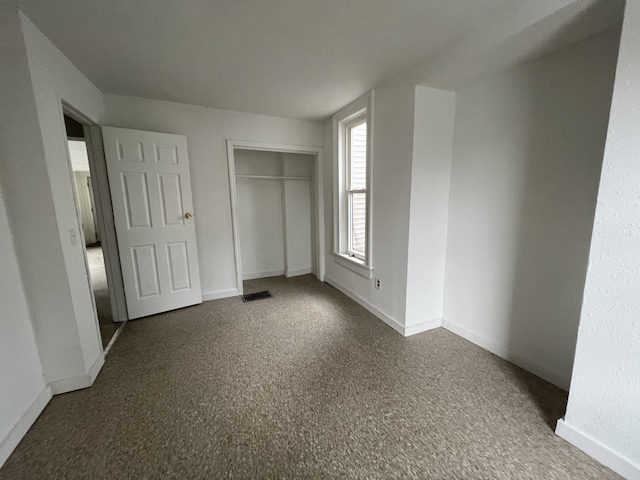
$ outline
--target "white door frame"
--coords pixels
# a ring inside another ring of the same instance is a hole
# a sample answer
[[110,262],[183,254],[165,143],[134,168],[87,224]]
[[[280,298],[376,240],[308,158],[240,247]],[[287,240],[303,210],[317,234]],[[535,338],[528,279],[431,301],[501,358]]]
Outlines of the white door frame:
[[113,319],[117,322],[126,322],[129,318],[126,303],[124,287],[120,262],[110,193],[102,137],[101,126],[94,125],[89,127],[85,126],[85,138],[89,155],[89,162],[92,173],[92,183],[101,233],[101,240],[106,269],[107,280],[110,292]]
[[316,276],[320,281],[324,281],[324,273],[325,267],[324,260],[325,256],[324,221],[324,199],[322,169],[322,148],[285,144],[241,140],[227,139],[227,152],[232,224],[237,288],[239,294],[243,294],[243,280],[241,255],[237,213],[237,198],[234,149],[310,155],[315,158],[315,187],[316,221],[315,229],[316,235]]
[[[84,140],[86,144],[91,176],[91,180],[95,202],[94,208],[98,221],[98,228],[100,229],[108,288],[109,288],[113,320],[117,322],[126,322],[128,318],[118,251],[118,247],[113,219],[113,214],[102,141],[102,135],[100,127],[68,103],[62,100],[62,109],[63,113],[83,124],[84,130]],[[84,251],[88,282],[93,294],[86,255],[86,246]],[[79,225],[79,231],[82,236],[82,229]]]

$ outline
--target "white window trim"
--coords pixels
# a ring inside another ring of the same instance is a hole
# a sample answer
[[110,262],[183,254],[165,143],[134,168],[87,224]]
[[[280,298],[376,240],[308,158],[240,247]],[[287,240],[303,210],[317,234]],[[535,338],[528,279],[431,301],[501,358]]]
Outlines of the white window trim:
[[[333,256],[336,263],[367,278],[372,278],[372,238],[371,217],[372,195],[371,180],[373,161],[373,118],[374,92],[371,91],[338,112],[333,117],[333,146],[334,160],[333,164],[334,182],[334,216],[333,220],[334,240]],[[348,214],[346,188],[346,171],[344,167],[345,138],[345,125],[366,112],[367,126],[367,177],[366,252],[365,258],[361,259],[348,254],[348,228],[340,228],[341,224],[346,226]]]

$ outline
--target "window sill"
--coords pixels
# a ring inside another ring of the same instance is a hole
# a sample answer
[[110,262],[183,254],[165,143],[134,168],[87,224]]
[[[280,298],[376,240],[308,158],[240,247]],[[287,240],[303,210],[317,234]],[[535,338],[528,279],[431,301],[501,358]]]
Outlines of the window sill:
[[368,266],[362,261],[354,257],[349,256],[345,254],[339,253],[333,253],[335,262],[348,269],[366,278],[372,278],[372,267]]

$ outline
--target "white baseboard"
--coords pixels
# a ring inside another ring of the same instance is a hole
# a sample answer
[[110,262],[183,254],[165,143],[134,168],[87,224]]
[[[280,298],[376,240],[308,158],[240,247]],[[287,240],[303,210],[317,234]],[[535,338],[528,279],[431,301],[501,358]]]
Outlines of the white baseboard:
[[51,389],[47,386],[36,398],[15,425],[9,432],[5,438],[0,441],[0,468],[4,464],[16,447],[44,409],[52,397]]
[[65,393],[90,387],[94,382],[101,369],[104,364],[104,355],[102,351],[92,366],[86,374],[64,379],[53,381],[49,383],[49,386],[53,395]]
[[94,362],[88,373],[91,382],[89,386],[92,385],[103,367],[105,362],[105,358],[103,354],[98,356],[98,357]]
[[126,325],[127,321],[124,321],[118,328],[107,345],[104,349],[104,354],[105,358],[106,356],[110,351],[113,346],[121,334]]
[[262,278],[285,275],[285,269],[281,269],[277,270],[258,272],[243,274],[243,280],[248,280]]
[[311,268],[309,267],[310,268],[305,268],[292,270],[288,270],[284,273],[287,278],[313,273]]
[[412,325],[404,327],[404,337],[410,336],[430,330],[438,328],[443,326],[443,318],[438,318]]
[[325,274],[324,281],[332,286],[359,304],[399,333],[404,336],[405,335],[404,326],[400,323],[371,304],[366,300],[354,293],[344,287],[336,281]]
[[202,295],[203,301],[207,301],[214,300],[231,297],[240,295],[237,289],[228,289],[230,290],[216,291],[217,292],[203,293]]
[[453,333],[506,360],[528,371],[561,388],[568,391],[571,378],[567,378],[553,371],[515,353],[507,348],[500,346],[489,340],[478,335],[464,327],[450,323],[446,320],[443,320],[443,327]]
[[636,480],[640,479],[640,465],[636,464],[626,457],[616,452],[596,439],[576,428],[572,426],[562,419],[558,420],[555,432],[559,436],[612,470],[629,480],[633,479]]

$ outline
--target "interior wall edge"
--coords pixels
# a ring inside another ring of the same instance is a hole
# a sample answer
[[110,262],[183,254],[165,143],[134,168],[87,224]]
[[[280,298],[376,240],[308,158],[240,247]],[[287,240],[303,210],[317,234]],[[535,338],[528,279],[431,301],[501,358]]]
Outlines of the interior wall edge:
[[105,359],[104,353],[100,351],[100,353],[92,365],[85,374],[75,376],[68,378],[53,381],[48,384],[54,396],[56,395],[86,388],[91,387],[104,365]]

